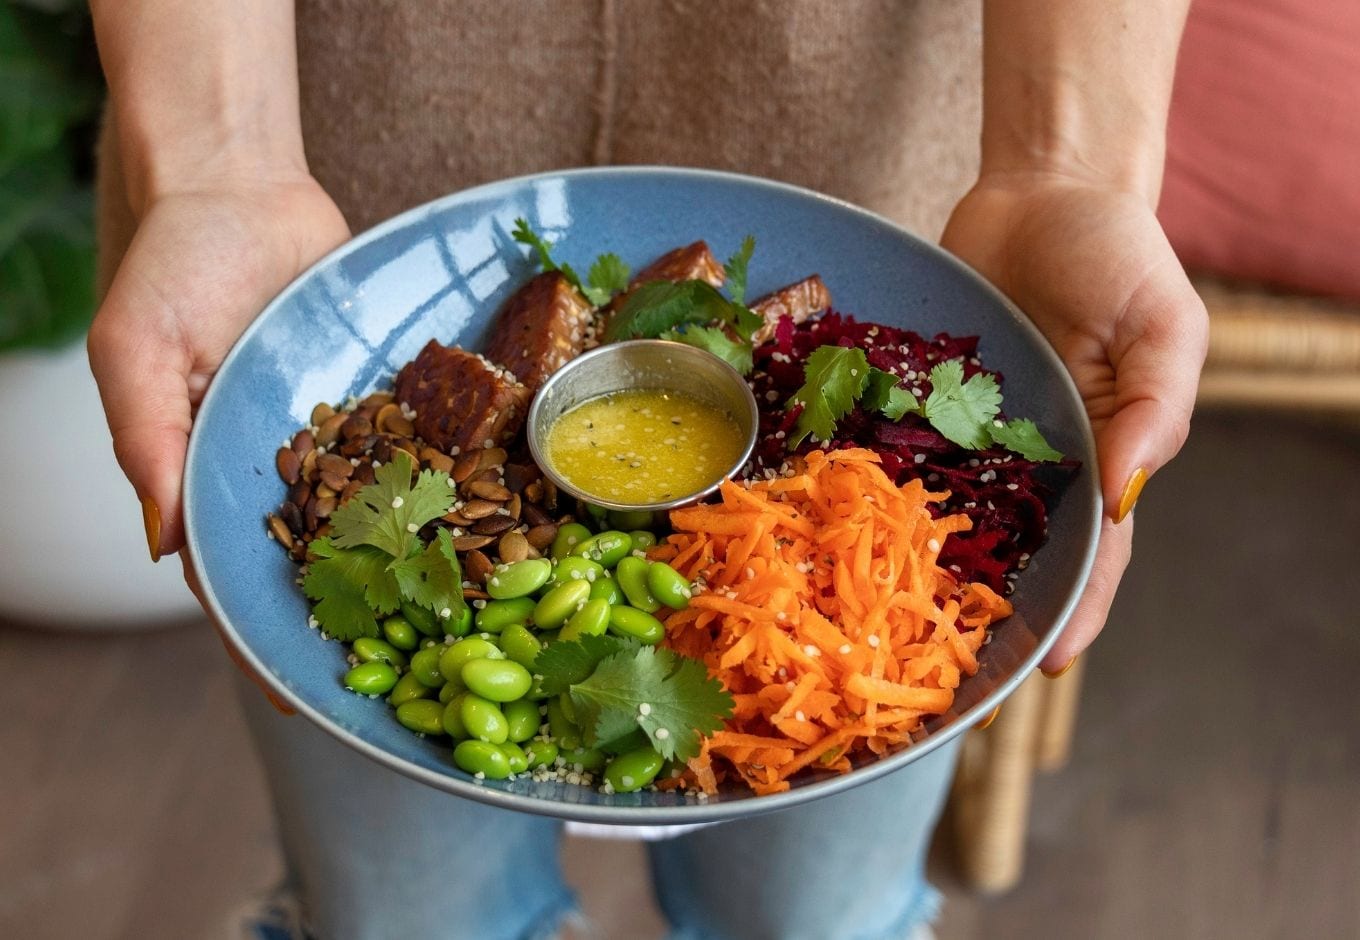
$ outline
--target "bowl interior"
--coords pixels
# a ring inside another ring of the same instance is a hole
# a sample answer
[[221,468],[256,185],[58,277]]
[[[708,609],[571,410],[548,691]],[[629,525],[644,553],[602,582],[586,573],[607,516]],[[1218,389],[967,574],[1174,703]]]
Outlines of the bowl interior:
[[[414,209],[345,244],[294,282],[260,315],[223,364],[199,412],[190,445],[185,486],[187,539],[211,611],[247,661],[305,716],[364,753],[430,785],[496,805],[587,821],[622,823],[699,822],[776,809],[875,778],[918,758],[986,714],[1036,665],[1069,616],[1093,557],[1099,521],[1098,478],[1090,429],[1077,393],[1055,354],[1025,317],[975,274],[936,248],[871,214],[805,190],[727,174],[660,168],[610,168],[540,175],[483,186]],[[952,712],[936,720],[924,740],[846,775],[799,779],[788,793],[759,797],[737,790],[701,803],[674,793],[602,794],[592,789],[526,779],[477,782],[451,764],[448,748],[415,736],[396,724],[385,704],[358,698],[341,687],[343,648],[307,628],[308,609],[291,562],[265,534],[263,519],[285,496],[274,467],[274,451],[308,420],[313,405],[390,386],[391,376],[431,338],[480,349],[495,311],[535,269],[509,231],[521,216],[555,245],[554,254],[582,271],[601,252],[615,252],[636,269],[668,249],[703,237],[720,258],[734,252],[748,233],[756,238],[748,295],[753,297],[816,272],[828,283],[836,310],[925,333],[979,334],[983,363],[1004,373],[1007,410],[1035,419],[1055,447],[1085,464],[1051,514],[1048,543],[1018,580],[1014,615],[1000,625],[980,657],[981,671],[963,683]]]

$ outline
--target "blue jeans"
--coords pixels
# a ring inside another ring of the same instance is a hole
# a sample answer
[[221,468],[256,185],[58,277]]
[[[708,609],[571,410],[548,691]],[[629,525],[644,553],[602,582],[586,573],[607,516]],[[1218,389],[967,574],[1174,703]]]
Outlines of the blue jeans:
[[[318,940],[427,937],[521,940],[551,936],[577,904],[557,865],[562,824],[550,818],[512,812],[457,798],[395,773],[353,751],[300,716],[285,717],[274,711],[257,689],[242,680],[242,699],[271,784],[287,868]],[[925,854],[958,756],[956,741],[879,780],[787,810],[711,826],[648,845],[656,896],[676,940],[898,939],[936,914],[939,896],[924,880]]]

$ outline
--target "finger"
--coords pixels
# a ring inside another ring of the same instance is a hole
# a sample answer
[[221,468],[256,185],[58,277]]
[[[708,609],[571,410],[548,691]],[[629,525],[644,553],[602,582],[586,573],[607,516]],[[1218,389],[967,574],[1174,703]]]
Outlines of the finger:
[[1121,578],[1129,562],[1132,548],[1133,526],[1131,518],[1121,525],[1117,525],[1110,519],[1103,520],[1096,557],[1088,583],[1067,626],[1040,664],[1040,668],[1048,672],[1060,671],[1089,646],[1103,628]]
[[1110,351],[1115,373],[1115,411],[1096,434],[1106,515],[1117,522],[1126,517],[1147,479],[1177,454],[1187,437],[1207,342],[1207,316],[1202,302],[1173,257],[1133,295],[1116,328],[1116,347]]
[[111,430],[116,458],[143,504],[149,547],[154,561],[184,544],[180,488],[191,418],[188,382],[191,362],[183,344],[177,319],[148,283],[140,281],[125,262],[92,324],[87,345],[91,364]]

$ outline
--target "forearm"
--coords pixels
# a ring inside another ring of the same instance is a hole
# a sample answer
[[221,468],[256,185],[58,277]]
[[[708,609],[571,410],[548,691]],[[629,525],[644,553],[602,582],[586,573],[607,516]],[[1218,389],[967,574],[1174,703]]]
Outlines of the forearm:
[[267,179],[282,174],[305,172],[299,116],[293,4],[288,0],[92,0],[91,5],[102,63],[107,77],[130,199],[139,215],[156,196],[197,188],[231,178]]
[[1046,174],[1098,181],[1138,194],[1153,204],[1159,192],[1165,149],[1165,130],[1177,49],[1190,0],[986,0],[984,15],[984,104],[982,164],[983,175]]

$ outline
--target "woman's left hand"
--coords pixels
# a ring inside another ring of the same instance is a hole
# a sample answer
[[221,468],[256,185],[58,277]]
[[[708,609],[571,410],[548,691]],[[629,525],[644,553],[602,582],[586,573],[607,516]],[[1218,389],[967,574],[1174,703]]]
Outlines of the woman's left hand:
[[1151,206],[1136,194],[1064,176],[1040,175],[1028,177],[983,178],[956,207],[941,242],[1005,293],[1035,322],[1064,361],[1082,396],[1095,433],[1105,514],[1096,561],[1086,590],[1071,621],[1041,665],[1048,672],[1060,671],[1090,644],[1102,629],[1132,549],[1132,509],[1145,481],[1176,454],[1186,438],[1207,343],[1207,318],[1203,305],[1166,240]]

